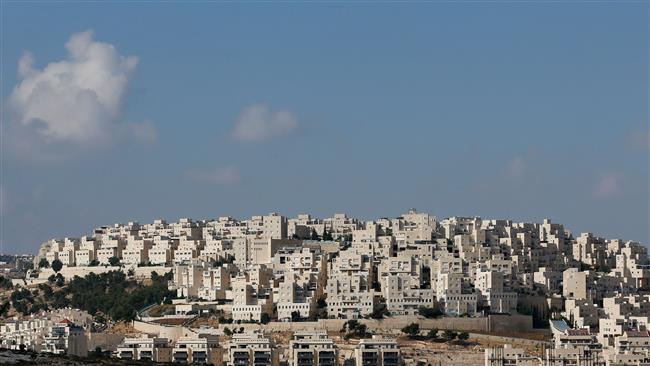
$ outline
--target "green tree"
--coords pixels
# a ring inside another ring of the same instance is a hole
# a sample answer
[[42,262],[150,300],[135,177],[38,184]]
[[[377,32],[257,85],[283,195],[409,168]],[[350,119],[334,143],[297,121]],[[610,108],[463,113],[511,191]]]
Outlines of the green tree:
[[297,311],[293,311],[291,314],[291,321],[294,322],[299,322],[301,319],[300,313]]
[[46,258],[41,258],[39,262],[39,268],[48,268],[50,264],[49,263]]
[[232,336],[232,331],[227,327],[225,327],[223,331],[224,335],[228,336]]
[[119,266],[120,263],[120,259],[114,256],[112,257],[110,257],[108,261],[109,261],[110,266]]
[[427,333],[427,338],[431,339],[435,339],[438,338],[438,329],[434,329],[436,328],[432,329]]
[[418,309],[418,314],[427,318],[437,318],[443,315],[441,311],[435,308],[430,307],[420,306]]
[[56,278],[56,285],[59,287],[63,287],[63,286],[65,283],[65,279],[63,275],[60,274],[62,273],[57,273]]
[[357,320],[353,319],[346,322],[345,322],[341,331],[342,333],[354,331],[360,323]]
[[63,267],[63,263],[58,259],[54,259],[51,264],[51,268],[56,272],[58,273],[62,268]]
[[462,332],[457,335],[458,339],[463,342],[467,341],[469,338],[469,333],[465,332]]
[[267,313],[263,313],[261,316],[261,323],[264,324],[268,324],[270,321],[270,315]]
[[13,288],[13,285],[11,280],[10,279],[3,276],[0,276],[0,288],[5,289],[9,289]]
[[101,347],[99,346],[97,346],[91,354],[90,356],[93,357],[101,357],[103,353],[103,351]]
[[457,333],[455,331],[449,330],[445,330],[443,334],[444,339],[447,341],[452,341],[457,337]]
[[420,329],[419,324],[415,323],[412,323],[408,325],[401,329],[402,332],[406,334],[410,337],[414,337],[418,335],[420,331]]
[[331,232],[328,231],[324,229],[322,239],[324,241],[331,241],[333,240],[333,236],[332,236]]
[[0,307],[0,316],[1,316],[5,317],[7,314],[10,308],[10,302],[8,301],[4,301]]

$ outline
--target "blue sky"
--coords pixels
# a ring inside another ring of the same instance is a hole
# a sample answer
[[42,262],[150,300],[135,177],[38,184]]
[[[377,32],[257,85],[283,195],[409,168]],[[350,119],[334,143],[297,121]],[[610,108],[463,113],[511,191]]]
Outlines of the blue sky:
[[[32,252],[47,238],[84,235],[96,226],[132,220],[149,222],[158,217],[174,220],[180,217],[209,218],[227,214],[241,218],[275,211],[291,216],[305,211],[322,217],[343,211],[362,218],[393,217],[412,207],[443,217],[459,215],[536,220],[548,217],[574,230],[648,243],[649,237],[648,3],[397,3],[369,4],[281,3],[275,4],[153,3],[6,3],[2,3],[2,91],[3,97],[2,242],[6,252]],[[30,89],[29,85],[58,85],[69,77],[76,89]],[[114,86],[87,81],[100,73],[121,81]],[[52,64],[64,64],[69,73],[59,75]],[[88,82],[98,89],[87,95]]]

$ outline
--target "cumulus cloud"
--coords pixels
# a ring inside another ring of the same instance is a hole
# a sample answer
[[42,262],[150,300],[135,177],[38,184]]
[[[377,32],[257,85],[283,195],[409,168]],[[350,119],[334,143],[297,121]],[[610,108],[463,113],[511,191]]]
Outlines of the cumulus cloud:
[[296,129],[298,125],[297,119],[292,111],[286,110],[271,111],[267,104],[255,104],[246,107],[241,111],[235,123],[232,135],[237,140],[247,142],[257,142],[287,135]]
[[223,167],[220,167],[209,170],[195,170],[188,172],[188,176],[193,180],[197,182],[203,183],[223,185],[231,185],[239,183],[241,179],[240,173],[238,168],[234,166],[227,166]]
[[596,181],[593,191],[593,195],[595,198],[604,199],[610,198],[620,193],[621,189],[621,183],[622,175],[617,172],[610,172],[599,177]]
[[[34,58],[31,53],[25,52],[18,63],[18,81],[7,101],[7,106],[10,123],[3,128],[3,132],[11,134],[11,141],[18,145],[26,145],[26,141],[33,147],[39,146],[44,154],[56,151],[56,146],[74,146],[78,147],[105,146],[126,135],[150,141],[153,127],[150,122],[132,124],[120,123],[122,109],[127,91],[129,81],[139,61],[136,56],[121,56],[113,45],[93,40],[93,31],[85,31],[72,35],[65,46],[69,56],[64,60],[50,63],[41,70],[34,67]],[[20,146],[13,146],[19,148],[19,153],[28,154],[28,151],[20,151]]]

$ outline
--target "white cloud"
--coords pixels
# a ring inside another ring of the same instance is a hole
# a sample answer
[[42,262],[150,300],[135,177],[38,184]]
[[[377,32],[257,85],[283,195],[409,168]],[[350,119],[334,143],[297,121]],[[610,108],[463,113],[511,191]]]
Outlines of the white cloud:
[[69,56],[64,60],[50,63],[41,70],[34,68],[34,59],[30,52],[25,52],[18,63],[18,72],[19,82],[14,88],[7,102],[11,124],[4,132],[12,133],[15,145],[24,144],[26,139],[32,144],[44,144],[54,150],[53,144],[82,146],[104,146],[125,135],[135,134],[134,138],[143,137],[150,140],[152,127],[150,122],[135,125],[119,123],[129,81],[138,63],[138,57],[120,55],[112,44],[93,41],[93,31],[86,31],[72,35],[65,46]]
[[506,174],[509,179],[514,180],[520,180],[524,177],[526,170],[527,165],[525,160],[522,156],[517,156],[512,159],[507,163],[506,168]]
[[613,197],[621,192],[621,183],[622,175],[617,172],[610,172],[599,177],[596,181],[593,191],[593,196],[600,199],[605,199]]
[[271,111],[266,104],[254,104],[244,108],[240,113],[235,123],[232,135],[237,140],[247,142],[257,142],[287,135],[297,128],[298,124],[297,119],[292,111],[286,110]]
[[193,180],[202,183],[225,185],[231,185],[239,183],[241,179],[240,173],[238,168],[234,166],[224,166],[226,167],[221,167],[210,170],[195,170],[188,172],[188,176]]

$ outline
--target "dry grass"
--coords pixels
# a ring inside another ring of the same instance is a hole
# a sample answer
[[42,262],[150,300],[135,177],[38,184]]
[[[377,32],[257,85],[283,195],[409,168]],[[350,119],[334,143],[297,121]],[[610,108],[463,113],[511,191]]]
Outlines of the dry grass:
[[131,322],[120,321],[112,325],[105,330],[106,333],[117,333],[127,335],[132,335],[140,333],[134,329]]

